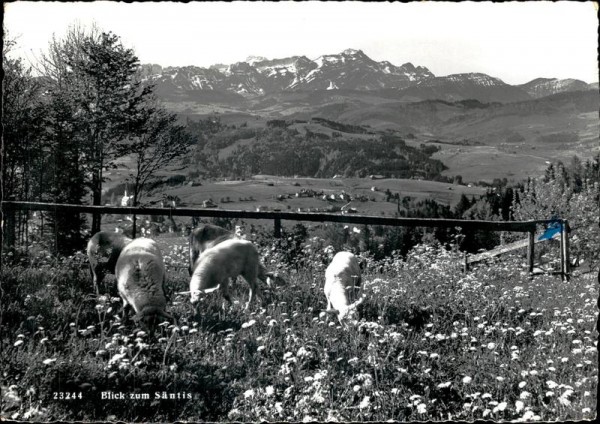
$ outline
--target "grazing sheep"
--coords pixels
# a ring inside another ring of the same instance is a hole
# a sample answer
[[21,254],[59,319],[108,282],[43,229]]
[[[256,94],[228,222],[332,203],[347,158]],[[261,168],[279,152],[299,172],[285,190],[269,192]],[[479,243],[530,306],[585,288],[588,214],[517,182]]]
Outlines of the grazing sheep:
[[159,322],[160,318],[166,318],[173,321],[173,317],[165,312],[166,300],[164,286],[166,275],[162,254],[155,241],[145,238],[139,238],[132,241],[124,248],[119,257],[116,266],[116,274],[119,293],[123,301],[123,320],[126,316],[126,306],[132,306],[135,312],[135,320],[140,322],[147,329],[151,329]]
[[223,241],[235,238],[234,234],[223,228],[212,224],[201,224],[190,233],[189,240],[189,255],[190,259],[188,268],[190,276],[193,274],[197,260],[201,253]]
[[190,281],[191,304],[198,302],[200,293],[211,291],[219,287],[224,298],[230,303],[232,302],[229,293],[229,279],[235,279],[240,274],[250,285],[249,299],[244,309],[248,308],[258,290],[257,279],[266,282],[267,278],[264,268],[260,266],[258,249],[250,241],[236,239],[231,239],[222,242],[215,246],[203,252],[198,258],[195,269]]
[[103,280],[106,274],[115,274],[115,267],[119,256],[124,247],[129,244],[132,240],[122,234],[110,232],[101,231],[94,234],[89,241],[87,247],[87,252],[93,284],[96,294],[99,295],[99,285]]
[[349,252],[338,252],[333,258],[326,270],[324,291],[328,302],[328,307],[327,312],[337,315],[341,324],[345,318],[355,318],[357,306],[364,300],[364,296],[354,303],[349,303],[347,290],[352,290],[361,283],[361,270],[356,256]]
[[[189,258],[190,258],[188,270],[191,277],[196,267],[199,256],[205,251],[227,240],[238,239],[235,234],[221,227],[210,224],[201,224],[190,233],[189,240]],[[284,285],[285,281],[277,272],[268,272],[263,264],[259,261],[259,273],[266,276],[265,281],[270,288],[274,282],[277,285]]]

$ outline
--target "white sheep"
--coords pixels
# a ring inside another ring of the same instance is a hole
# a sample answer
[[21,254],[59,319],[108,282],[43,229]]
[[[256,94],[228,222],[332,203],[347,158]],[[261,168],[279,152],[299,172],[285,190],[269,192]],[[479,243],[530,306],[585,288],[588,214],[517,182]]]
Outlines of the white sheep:
[[348,291],[353,291],[355,287],[360,286],[361,280],[361,270],[356,256],[349,252],[344,251],[336,254],[327,268],[325,274],[325,283],[324,290],[328,303],[328,307],[327,312],[337,315],[339,321],[343,324],[344,319],[348,319],[355,318],[357,311],[357,306],[364,301],[364,296],[354,303],[350,303],[348,299]]
[[133,240],[119,233],[100,231],[95,234],[89,241],[87,245],[87,255],[89,260],[90,270],[94,288],[97,295],[99,295],[99,285],[107,274],[115,274],[115,269],[118,258],[124,247]]
[[198,303],[200,293],[209,292],[219,287],[223,296],[228,302],[232,303],[229,293],[229,279],[235,279],[240,274],[248,283],[250,287],[249,299],[245,307],[247,310],[258,290],[257,279],[266,282],[267,276],[259,261],[259,254],[257,248],[249,241],[237,239],[229,239],[203,252],[198,259],[190,283],[191,304]]
[[[205,251],[227,240],[239,239],[235,234],[221,227],[210,224],[201,224],[190,233],[189,240],[189,265],[188,270],[191,277],[196,267],[199,256]],[[263,264],[259,261],[259,274],[266,276],[265,281],[270,288],[274,282],[276,285],[284,285],[285,281],[277,272],[268,272]]]
[[123,301],[123,319],[125,319],[127,306],[131,306],[135,312],[135,320],[140,322],[145,328],[150,329],[159,322],[160,317],[173,321],[173,317],[165,312],[166,300],[164,284],[166,277],[165,268],[162,254],[155,241],[145,238],[139,238],[130,242],[121,252],[116,265],[116,275],[119,293]]

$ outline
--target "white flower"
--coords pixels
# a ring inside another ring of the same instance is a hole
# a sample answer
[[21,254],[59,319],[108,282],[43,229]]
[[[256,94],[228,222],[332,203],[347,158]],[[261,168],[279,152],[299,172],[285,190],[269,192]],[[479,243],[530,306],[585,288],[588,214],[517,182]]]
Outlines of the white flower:
[[520,399],[527,399],[531,397],[531,393],[527,392],[528,391],[524,391],[519,395]]
[[529,421],[533,418],[534,414],[534,412],[530,410],[526,411],[519,421]]
[[423,403],[419,403],[417,406],[417,412],[420,414],[425,414],[427,409],[425,404]]
[[370,398],[369,396],[365,396],[359,405],[359,408],[362,409],[367,408],[370,404]]
[[548,388],[553,389],[559,385],[556,382],[549,380],[545,383],[547,384]]
[[274,394],[274,387],[272,386],[267,386],[265,390],[267,396],[270,396]]
[[254,325],[256,322],[255,320],[251,320],[242,324],[242,328],[248,328]]
[[54,358],[48,358],[50,359],[45,359],[43,362],[43,364],[48,365],[56,361],[58,359]]
[[255,393],[253,389],[250,389],[244,392],[244,398],[254,397]]
[[453,383],[449,382],[443,382],[445,383],[441,383],[437,385],[437,388],[446,388],[448,387]]
[[462,380],[463,383],[466,384],[470,384],[472,382],[472,378],[469,376],[465,376]]
[[518,385],[519,388],[521,388],[525,387],[527,383],[525,381],[521,381]]
[[516,412],[520,412],[524,407],[524,403],[522,401],[518,400],[515,403]]

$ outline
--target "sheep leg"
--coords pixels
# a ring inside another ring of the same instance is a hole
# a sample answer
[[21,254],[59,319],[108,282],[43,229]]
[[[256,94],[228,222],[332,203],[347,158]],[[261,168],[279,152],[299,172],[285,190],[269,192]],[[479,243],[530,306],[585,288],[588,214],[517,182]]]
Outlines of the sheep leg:
[[121,299],[123,300],[122,313],[122,320],[123,324],[126,320],[127,322],[128,314],[128,309],[129,305],[127,301],[125,299]]
[[258,286],[256,280],[256,279],[251,278],[247,280],[250,287],[249,295],[249,299],[244,309],[247,311],[254,298],[256,292],[257,296],[258,294]]
[[[231,306],[233,302],[232,301],[229,291],[229,278],[226,278],[221,285],[221,292],[224,299],[228,302],[228,306]],[[226,308],[225,303],[223,303],[223,309],[225,310]]]

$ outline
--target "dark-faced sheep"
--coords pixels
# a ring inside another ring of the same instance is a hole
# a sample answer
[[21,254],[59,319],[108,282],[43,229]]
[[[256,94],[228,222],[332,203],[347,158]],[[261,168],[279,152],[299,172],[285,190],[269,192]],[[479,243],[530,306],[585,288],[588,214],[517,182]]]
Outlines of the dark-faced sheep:
[[99,296],[99,286],[102,282],[107,274],[115,274],[115,267],[120,254],[124,247],[133,240],[121,234],[113,232],[99,231],[89,241],[87,245],[87,253],[89,261],[91,275],[95,292]]
[[166,300],[164,286],[166,275],[163,257],[159,248],[155,241],[145,238],[139,238],[132,241],[124,248],[119,257],[116,266],[116,275],[119,293],[123,301],[123,318],[126,318],[126,307],[131,306],[135,312],[135,320],[141,323],[146,329],[151,329],[163,318],[173,321],[172,316],[166,313]]
[[364,297],[351,304],[349,300],[349,291],[352,291],[361,284],[361,270],[356,256],[349,252],[338,252],[333,258],[326,270],[324,291],[328,302],[328,307],[327,311],[336,315],[341,323],[346,319],[355,319],[357,312],[357,306],[364,301]]
[[189,238],[189,266],[188,268],[190,276],[193,274],[197,260],[201,253],[223,241],[235,238],[234,234],[223,228],[212,224],[201,224],[198,227],[191,231]]
[[231,239],[222,242],[202,253],[198,258],[196,266],[190,281],[191,304],[198,302],[200,293],[211,291],[219,287],[224,298],[231,304],[229,292],[229,280],[241,275],[248,283],[250,287],[249,299],[245,307],[247,310],[258,290],[257,279],[266,282],[267,278],[264,272],[264,268],[260,266],[258,249],[250,241],[237,239]]

